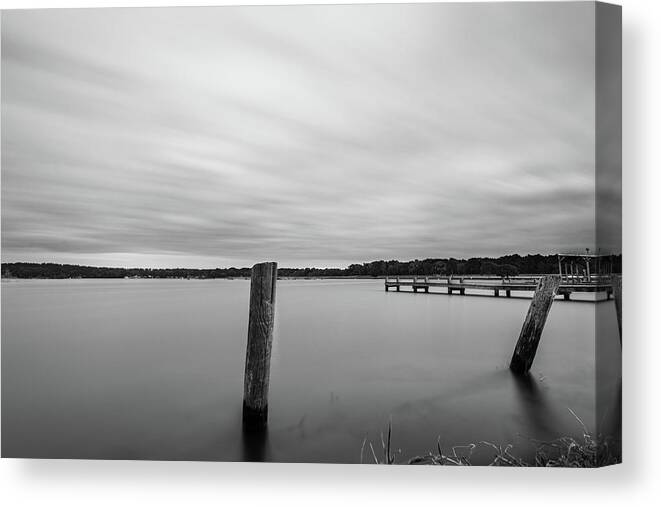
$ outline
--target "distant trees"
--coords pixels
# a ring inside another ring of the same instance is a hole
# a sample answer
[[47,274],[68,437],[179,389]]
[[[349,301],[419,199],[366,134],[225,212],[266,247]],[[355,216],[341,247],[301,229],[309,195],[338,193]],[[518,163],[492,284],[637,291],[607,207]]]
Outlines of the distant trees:
[[518,275],[520,273],[518,268],[511,264],[500,264],[486,261],[481,264],[481,270],[480,274],[489,275],[495,275],[503,277],[514,276]]
[[[452,258],[446,259],[439,258],[417,259],[405,262],[394,260],[381,260],[359,264],[352,264],[346,268],[282,268],[278,269],[280,276],[305,277],[326,277],[330,276],[361,277],[369,277],[405,275],[494,275],[503,277],[525,274],[557,273],[557,255],[531,255],[521,256],[516,254],[494,258],[472,258],[465,260]],[[163,269],[137,268],[110,268],[47,263],[2,263],[2,277],[27,278],[122,278],[129,277],[152,278],[219,278],[250,277],[251,269],[247,267],[242,268],[188,269],[183,268]],[[621,272],[621,255],[613,256],[613,272]]]
[[443,274],[446,272],[446,265],[448,264],[442,261],[437,261],[433,263],[433,266],[432,273],[429,274],[434,274],[438,275]]

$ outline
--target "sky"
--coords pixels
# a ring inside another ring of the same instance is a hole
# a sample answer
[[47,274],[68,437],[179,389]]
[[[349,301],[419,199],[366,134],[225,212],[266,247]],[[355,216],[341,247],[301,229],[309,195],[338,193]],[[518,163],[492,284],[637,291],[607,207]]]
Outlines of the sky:
[[339,266],[374,260],[583,251],[595,244],[595,48],[593,3],[496,4],[473,4],[117,9],[6,11],[2,13],[2,261],[57,262],[111,266],[184,267],[248,266],[267,259],[285,266]]

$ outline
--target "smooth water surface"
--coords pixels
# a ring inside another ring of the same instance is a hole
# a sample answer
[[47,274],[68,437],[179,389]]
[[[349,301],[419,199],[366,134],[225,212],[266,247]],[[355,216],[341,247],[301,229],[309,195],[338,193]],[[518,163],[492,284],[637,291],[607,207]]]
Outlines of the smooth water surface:
[[[507,367],[530,300],[525,298],[470,297],[383,291],[383,280],[279,280],[277,290],[276,327],[273,350],[268,434],[261,438],[242,436],[241,411],[250,283],[246,280],[126,280],[2,280],[2,455],[10,457],[212,460],[260,460],[294,462],[361,462],[373,462],[369,441],[381,456],[381,436],[392,419],[394,448],[401,450],[398,461],[436,449],[437,438],[446,447],[485,440],[501,444],[513,443],[522,454],[530,451],[529,438],[546,440],[567,434],[581,436],[582,428],[567,409],[571,408],[593,431],[595,426],[595,302],[554,302],[530,377],[517,380]],[[599,356],[612,363],[612,378],[619,378],[620,347],[614,310],[602,313],[612,321]],[[597,304],[611,309],[612,301]]]

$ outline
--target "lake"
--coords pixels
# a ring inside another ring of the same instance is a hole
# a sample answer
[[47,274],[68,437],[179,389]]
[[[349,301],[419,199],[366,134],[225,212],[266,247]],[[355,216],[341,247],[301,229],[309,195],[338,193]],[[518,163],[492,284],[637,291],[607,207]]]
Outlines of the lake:
[[[484,440],[500,444],[512,443],[521,454],[531,453],[530,439],[548,440],[563,435],[581,436],[582,428],[568,409],[572,409],[593,432],[596,424],[595,318],[600,315],[599,355],[610,378],[599,394],[606,404],[619,403],[620,345],[613,302],[554,302],[529,378],[517,379],[507,367],[531,299],[384,292],[382,280],[278,280],[267,436],[260,438],[242,436],[241,419],[249,292],[249,280],[2,280],[2,455],[6,457],[80,458],[360,463],[373,462],[369,442],[381,457],[381,434],[392,420],[392,436],[398,462],[434,450],[439,439],[445,449]],[[488,462],[488,453],[477,452],[476,461]]]

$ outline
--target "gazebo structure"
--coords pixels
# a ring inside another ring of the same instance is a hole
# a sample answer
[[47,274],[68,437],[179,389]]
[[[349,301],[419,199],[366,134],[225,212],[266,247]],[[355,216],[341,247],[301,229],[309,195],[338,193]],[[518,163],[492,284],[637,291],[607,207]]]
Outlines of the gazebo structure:
[[611,254],[591,253],[587,248],[585,253],[564,253],[558,254],[558,264],[559,274],[563,283],[577,284],[580,283],[598,283],[605,279],[609,279],[613,273],[613,257]]

